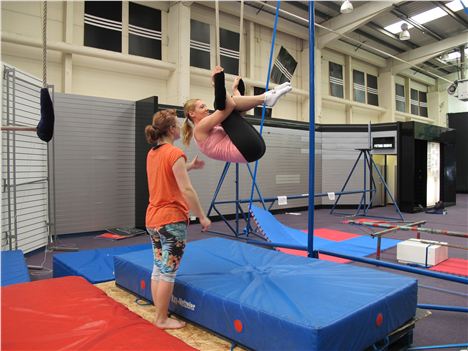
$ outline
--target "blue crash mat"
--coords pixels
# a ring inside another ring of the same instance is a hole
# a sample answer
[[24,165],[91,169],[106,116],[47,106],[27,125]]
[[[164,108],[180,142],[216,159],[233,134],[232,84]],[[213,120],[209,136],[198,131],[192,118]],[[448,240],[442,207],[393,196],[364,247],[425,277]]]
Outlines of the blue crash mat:
[[1,251],[1,286],[5,286],[18,283],[29,282],[30,278],[25,259],[22,250],[14,250],[12,251]]
[[[396,329],[415,316],[417,297],[417,285],[414,279],[377,270],[290,255],[232,240],[212,238],[188,243],[177,278],[170,309],[174,313],[203,326],[240,344],[256,350],[312,350],[343,351],[362,350],[383,339]],[[130,253],[114,257],[117,284],[151,301],[150,279],[153,262],[151,249],[135,253]]]
[[77,252],[58,254],[53,255],[53,277],[76,276],[81,276],[88,280],[90,283],[94,284],[107,281],[114,280],[114,269],[113,256],[135,251],[146,250],[151,248],[151,244],[139,244],[141,245],[126,246],[96,249],[92,250],[85,250]]
[[[252,206],[251,210],[255,222],[263,235],[268,241],[281,245],[281,244],[302,246],[307,250],[307,236],[301,231],[287,226],[279,222],[271,213],[256,206]],[[314,250],[324,250],[353,256],[360,257],[364,257],[376,253],[377,247],[377,239],[366,235],[359,235],[361,236],[337,242],[314,236]],[[385,250],[394,247],[398,244],[399,240],[394,239],[382,238],[381,243],[381,250]]]

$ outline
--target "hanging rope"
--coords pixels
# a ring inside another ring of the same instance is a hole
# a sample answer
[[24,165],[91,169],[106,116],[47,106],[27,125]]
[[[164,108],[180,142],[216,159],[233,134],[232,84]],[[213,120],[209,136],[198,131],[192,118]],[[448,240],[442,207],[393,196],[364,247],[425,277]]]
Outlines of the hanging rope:
[[243,77],[242,63],[241,56],[242,49],[243,43],[243,27],[244,7],[244,2],[245,1],[241,0],[240,5],[240,23],[239,28],[240,26],[239,33],[240,37],[239,38],[239,68],[238,73],[240,77]]
[[46,65],[47,59],[47,1],[44,1],[43,4],[42,28],[42,59],[43,67],[42,65],[43,73],[43,88],[47,88],[47,63]]
[[216,44],[215,51],[216,49],[215,56],[215,61],[216,65],[220,65],[220,38],[219,33],[220,29],[219,22],[219,4],[218,0],[216,0],[215,3],[215,13],[216,11],[215,18],[215,46]]
[[40,103],[41,117],[36,128],[36,132],[39,138],[48,143],[53,137],[55,117],[53,103],[49,91],[47,81],[47,1],[43,1],[42,32],[42,52],[43,74],[43,85],[40,94]]
[[[274,50],[276,36],[278,19],[279,15],[280,5],[280,0],[278,0],[277,3],[274,23],[270,53],[268,69],[266,85],[265,92],[268,91],[272,66],[272,61]],[[250,196],[249,207],[249,214],[251,211],[253,201],[253,197],[256,183],[256,179],[258,167],[258,159],[255,163],[254,171],[252,179],[252,184]],[[265,117],[266,107],[264,102],[262,109],[262,116],[260,126],[260,130],[259,132],[261,136],[262,134]],[[250,230],[250,222],[247,224]],[[250,215],[248,219],[250,220]]]

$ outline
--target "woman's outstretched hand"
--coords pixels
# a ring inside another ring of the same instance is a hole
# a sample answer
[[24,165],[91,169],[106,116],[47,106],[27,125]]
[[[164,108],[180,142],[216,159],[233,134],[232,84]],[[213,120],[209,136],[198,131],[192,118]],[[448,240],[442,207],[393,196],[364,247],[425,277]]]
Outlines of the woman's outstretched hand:
[[205,161],[198,159],[198,155],[196,155],[193,159],[193,160],[187,163],[187,171],[189,171],[193,169],[202,169],[205,165]]

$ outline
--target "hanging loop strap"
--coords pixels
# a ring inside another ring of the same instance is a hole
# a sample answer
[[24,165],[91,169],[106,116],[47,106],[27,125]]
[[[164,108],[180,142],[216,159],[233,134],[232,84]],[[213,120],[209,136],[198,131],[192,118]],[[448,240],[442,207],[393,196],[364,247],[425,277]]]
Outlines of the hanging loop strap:
[[43,57],[42,55],[43,71],[43,88],[47,88],[47,67],[46,63],[47,59],[47,1],[43,1],[42,32],[42,51]]

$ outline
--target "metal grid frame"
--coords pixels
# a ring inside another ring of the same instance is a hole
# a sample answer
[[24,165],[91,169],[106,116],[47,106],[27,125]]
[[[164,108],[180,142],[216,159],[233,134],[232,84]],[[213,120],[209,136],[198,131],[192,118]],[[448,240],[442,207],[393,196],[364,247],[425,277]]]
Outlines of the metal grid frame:
[[[3,130],[2,135],[2,223],[1,250],[13,250],[20,249],[25,253],[38,249],[47,245],[52,237],[53,231],[53,221],[51,216],[54,212],[53,200],[50,173],[52,158],[53,144],[41,142],[34,132],[15,130]],[[2,64],[2,126],[23,127],[35,127],[40,120],[40,90],[43,83],[37,78],[24,73],[10,66]]]

